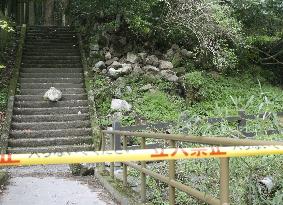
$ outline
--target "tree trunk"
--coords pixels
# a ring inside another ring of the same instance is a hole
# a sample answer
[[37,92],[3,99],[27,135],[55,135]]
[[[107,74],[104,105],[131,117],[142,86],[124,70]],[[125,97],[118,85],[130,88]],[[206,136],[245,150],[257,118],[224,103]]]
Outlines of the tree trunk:
[[45,10],[44,21],[44,25],[48,25],[47,26],[53,25],[53,20],[54,4],[54,0],[47,0],[45,3]]
[[29,4],[29,25],[34,25],[35,23],[35,14],[34,9],[35,9],[34,5],[34,1],[30,1]]

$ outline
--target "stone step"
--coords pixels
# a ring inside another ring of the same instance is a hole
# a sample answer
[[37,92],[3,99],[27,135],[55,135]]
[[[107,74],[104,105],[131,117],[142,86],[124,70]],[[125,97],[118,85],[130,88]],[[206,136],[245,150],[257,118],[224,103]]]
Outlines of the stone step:
[[90,127],[90,121],[67,121],[63,122],[24,122],[20,123],[14,122],[12,122],[11,127],[11,129],[16,130],[47,130],[51,129],[54,130],[61,129],[80,128],[85,128]]
[[72,121],[85,120],[89,120],[90,118],[89,114],[85,114],[87,113],[83,114],[79,114],[81,115],[75,114],[55,115],[13,115],[12,119],[14,123],[15,122],[59,122]]
[[76,54],[78,55],[80,54],[78,49],[76,47],[68,48],[51,48],[53,47],[47,48],[48,47],[44,48],[26,48],[24,47],[23,51],[25,55],[30,55],[32,54],[40,52],[38,53],[41,55],[55,53],[56,53],[57,56],[57,53],[72,53],[72,55]]
[[13,114],[18,115],[47,115],[66,114],[77,114],[82,113],[80,114],[86,113],[90,112],[89,111],[88,107],[65,107],[39,108],[20,108],[14,107]]
[[[36,74],[37,73],[43,73],[48,74],[46,73],[61,74],[73,74],[78,73],[82,74],[83,70],[82,66],[77,68],[21,68],[21,72],[26,73]],[[63,76],[59,77],[59,75],[54,78],[66,78],[69,76]],[[28,76],[28,78],[31,78],[31,76]],[[43,76],[41,77],[45,78],[47,77]],[[82,75],[79,76],[82,77]]]
[[25,46],[53,46],[57,47],[55,46],[71,46],[75,45],[78,46],[78,44],[76,40],[77,39],[73,39],[73,40],[64,41],[56,40],[58,41],[52,40],[32,40],[25,43]]
[[50,87],[54,87],[58,89],[69,88],[84,88],[84,85],[82,83],[78,84],[64,83],[22,83],[21,85],[20,83],[20,88],[23,89],[49,89]]
[[[41,95],[16,95],[15,98],[16,101],[41,101],[43,100],[43,96]],[[87,100],[87,95],[85,94],[72,94],[68,95],[64,94],[63,93],[61,101],[72,100]]]
[[81,64],[81,60],[79,59],[59,59],[61,60],[57,59],[36,59],[32,60],[34,59],[28,59],[24,58],[23,57],[22,62],[24,65],[27,64],[53,64],[51,65],[56,64]]
[[39,61],[44,60],[80,60],[81,62],[81,57],[80,55],[70,56],[37,56],[23,55],[23,59],[26,60],[41,60]]
[[71,63],[61,64],[56,64],[56,63],[55,61],[53,65],[51,62],[48,64],[32,64],[22,63],[21,67],[24,68],[78,68],[82,67],[82,64],[80,63],[75,63],[69,64]]
[[[42,95],[42,97],[49,88],[45,89],[20,89],[20,94],[25,95]],[[67,94],[81,94],[85,93],[85,90],[82,88],[64,88],[60,89],[62,93]]]
[[31,50],[27,51],[28,50],[24,51],[23,57],[28,56],[46,56],[50,57],[57,56],[72,56],[76,55],[79,56],[80,54],[80,52],[79,51],[75,49],[69,50],[63,51],[65,50],[56,50],[56,49],[52,51],[46,51],[42,52],[36,51],[29,51]]
[[9,139],[8,144],[9,147],[38,147],[60,145],[73,145],[88,144],[92,144],[92,137],[90,136],[69,136],[71,137],[53,138],[35,138],[15,139]]
[[16,139],[35,138],[58,138],[72,136],[87,136],[92,134],[91,129],[92,128],[78,128],[74,129],[70,129],[54,130],[14,130],[10,131],[10,139]]
[[58,107],[87,107],[88,105],[88,101],[86,100],[71,100],[69,101],[60,101],[56,102],[44,101],[35,101],[31,103],[30,101],[16,101],[14,102],[14,106],[20,108],[41,108]]
[[83,80],[80,78],[20,78],[20,83],[75,83],[73,84],[79,83],[77,84],[83,83]]
[[[72,152],[85,151],[89,151],[94,150],[94,149],[93,145],[71,145],[73,146],[67,145],[62,145],[58,146],[53,146],[35,147],[31,147],[19,148],[15,147],[15,148],[8,147],[7,152],[8,153],[20,154],[21,153],[31,153],[35,155],[37,155],[34,153],[51,153],[56,154],[55,152]],[[59,154],[61,153],[57,153]],[[65,153],[67,154],[69,153]]]
[[[58,72],[52,72],[52,69],[49,74],[48,72],[47,74],[46,70],[41,70],[45,72],[34,72],[33,73],[34,69],[30,69],[25,70],[26,72],[22,72],[20,73],[20,77],[25,78],[82,78],[83,76],[81,72],[77,72],[77,71],[71,73],[63,72],[62,73]],[[33,83],[36,85],[39,85],[37,84]],[[22,71],[23,71],[23,69],[21,69]],[[62,67],[60,70],[61,71]],[[21,83],[24,84],[26,83]],[[58,71],[57,69],[56,71]],[[31,84],[30,82],[29,84]]]
[[27,44],[23,47],[26,49],[31,50],[37,49],[37,50],[41,49],[39,50],[55,49],[78,49],[78,45],[74,45],[70,44],[60,45],[56,44],[54,45],[50,44],[46,45],[39,45],[31,44],[33,45]]

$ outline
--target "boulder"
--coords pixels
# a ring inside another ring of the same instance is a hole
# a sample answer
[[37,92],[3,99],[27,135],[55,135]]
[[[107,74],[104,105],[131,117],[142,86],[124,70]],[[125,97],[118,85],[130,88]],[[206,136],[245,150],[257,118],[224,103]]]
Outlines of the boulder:
[[150,84],[148,84],[143,86],[139,89],[142,91],[147,91],[152,89],[154,87]]
[[123,67],[122,66],[122,64],[120,62],[116,61],[114,61],[111,65],[111,67],[115,69]]
[[173,68],[173,64],[169,61],[160,60],[159,68],[162,70],[174,69]]
[[49,100],[50,101],[55,102],[59,101],[62,97],[62,92],[54,87],[52,87],[47,91],[46,92],[43,97],[45,100]]
[[121,71],[119,70],[114,69],[116,68],[111,67],[110,69],[109,67],[108,74],[109,76],[113,78],[115,78],[119,77],[119,76],[121,73]]
[[90,46],[90,50],[93,51],[99,51],[100,48],[98,44],[91,44]]
[[147,56],[147,53],[143,52],[139,53],[138,54],[139,58],[143,61],[141,62],[144,62]]
[[104,62],[102,61],[100,61],[95,64],[95,68],[97,68],[101,69],[101,70],[106,68],[106,66]]
[[174,43],[171,47],[172,50],[175,51],[179,51],[180,49],[179,45],[175,44]]
[[156,66],[156,68],[159,64],[159,60],[155,55],[151,55],[147,57],[145,61],[145,63],[149,65]]
[[132,107],[127,101],[119,99],[112,99],[111,105],[111,109],[113,110],[122,111],[130,111]]
[[127,55],[127,62],[134,63],[132,64],[137,63],[138,63],[140,59],[139,59],[138,55],[135,54],[131,52],[128,52]]
[[133,73],[138,74],[139,74],[143,73],[143,69],[142,71],[140,64],[135,64],[131,67],[133,67]]
[[172,60],[173,56],[174,58],[174,53],[173,49],[169,49],[169,51],[168,49],[165,55],[164,55],[167,60]]
[[156,72],[156,73],[160,71],[157,67],[151,65],[147,65],[143,67],[143,70]]
[[174,72],[169,70],[162,70],[160,73],[163,78],[171,82],[177,82],[179,78],[178,78]]
[[105,55],[105,59],[106,61],[111,59],[112,57],[112,56],[110,52],[106,52]]
[[192,58],[193,56],[193,52],[189,51],[186,49],[181,49],[180,53],[181,53],[182,56],[188,58]]
[[113,57],[115,58],[110,59],[105,62],[106,65],[109,66],[115,61],[118,61],[120,59],[117,57]]
[[122,64],[122,68],[119,68],[120,72],[123,74],[127,74],[131,72],[132,70],[132,65],[130,64]]

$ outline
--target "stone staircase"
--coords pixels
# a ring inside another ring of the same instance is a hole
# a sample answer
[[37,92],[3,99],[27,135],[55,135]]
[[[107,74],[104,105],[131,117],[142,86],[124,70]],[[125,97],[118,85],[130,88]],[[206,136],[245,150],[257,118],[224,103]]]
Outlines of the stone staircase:
[[[88,106],[87,96],[84,88],[83,69],[76,35],[67,27],[46,27],[30,27],[27,31],[26,42],[24,47],[17,94],[15,98],[12,121],[7,152],[12,153],[60,152],[65,151],[84,151],[91,150],[92,146],[91,127]],[[62,91],[63,95],[62,100],[58,102],[43,101],[43,94],[52,86]]]

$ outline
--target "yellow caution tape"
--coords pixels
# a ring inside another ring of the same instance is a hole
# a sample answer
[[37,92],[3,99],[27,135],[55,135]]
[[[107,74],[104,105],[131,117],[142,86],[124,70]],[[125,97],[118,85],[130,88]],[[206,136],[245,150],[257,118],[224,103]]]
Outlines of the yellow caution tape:
[[234,147],[212,147],[190,148],[151,149],[135,150],[99,151],[77,152],[64,152],[42,153],[18,154],[1,154],[0,166],[34,165],[45,164],[61,164],[84,163],[118,162],[135,161],[146,161],[167,160],[188,159],[209,158],[232,157],[242,157],[251,156],[268,155],[283,154],[283,146],[238,146]]

